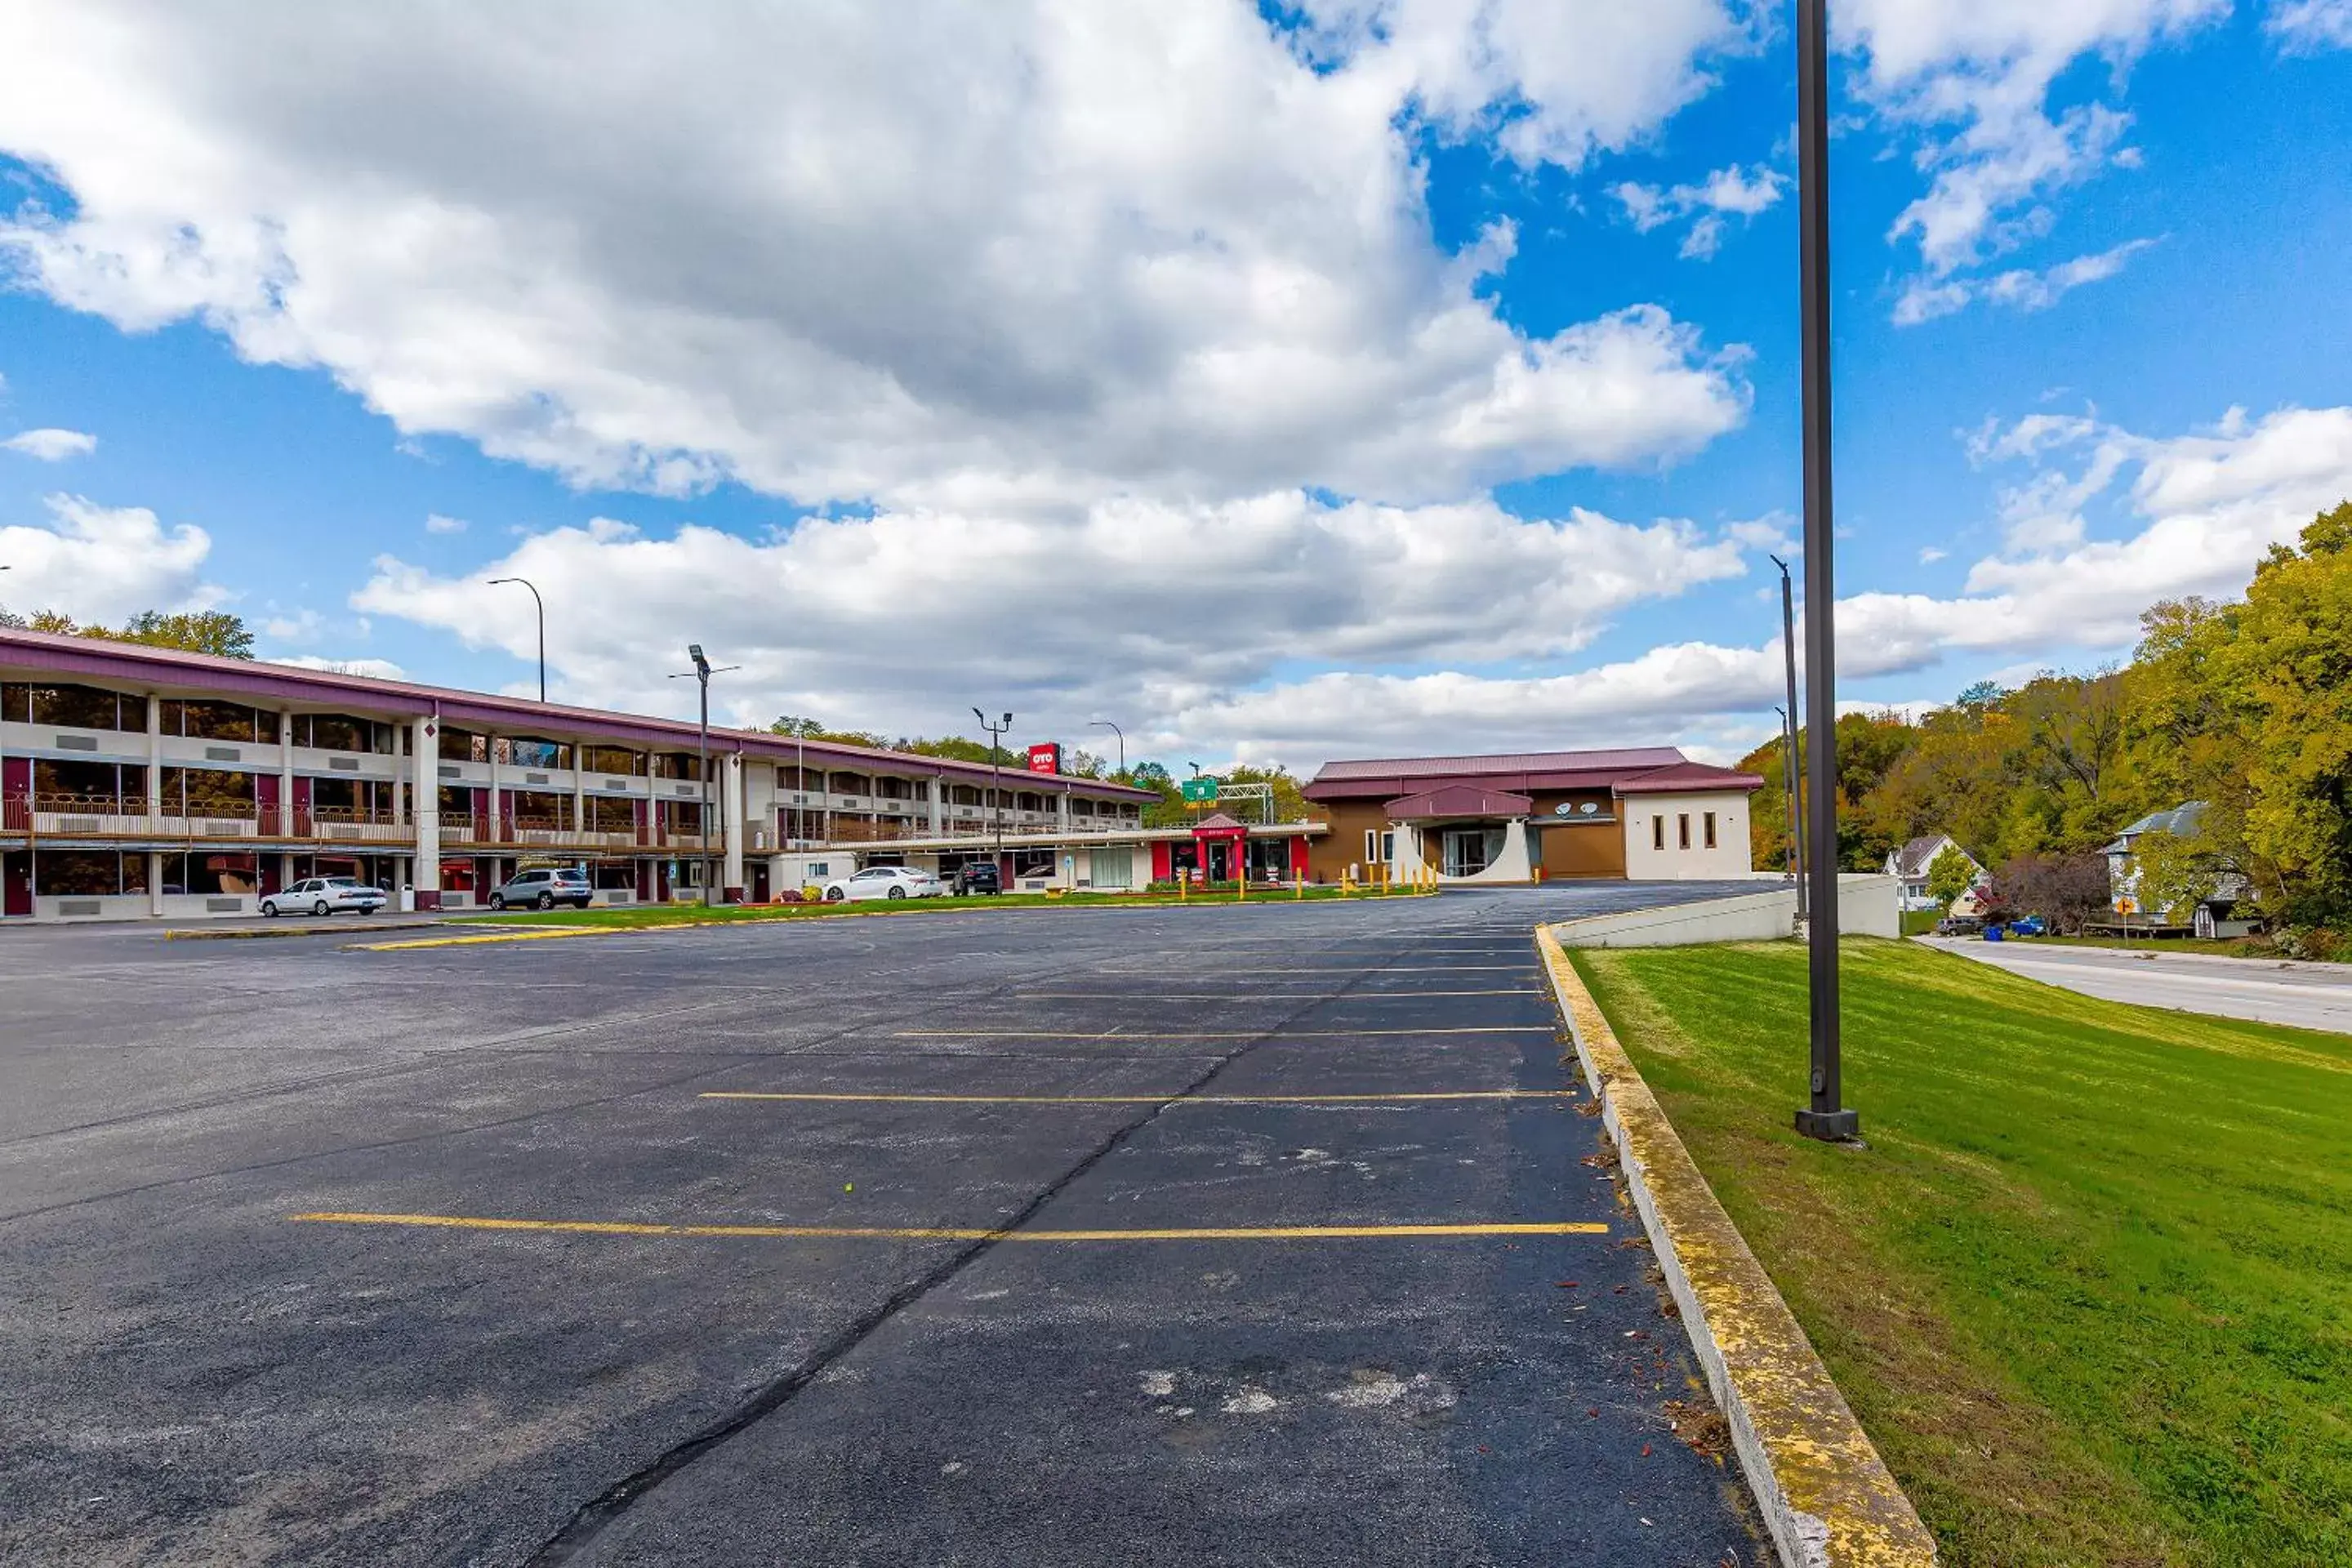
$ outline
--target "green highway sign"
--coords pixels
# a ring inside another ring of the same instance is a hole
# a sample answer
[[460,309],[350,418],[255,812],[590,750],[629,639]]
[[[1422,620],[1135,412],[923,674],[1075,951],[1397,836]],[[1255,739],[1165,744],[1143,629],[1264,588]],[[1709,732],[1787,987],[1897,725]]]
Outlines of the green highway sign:
[[1182,782],[1181,797],[1187,804],[1213,804],[1218,800],[1220,780],[1213,776],[1202,776]]

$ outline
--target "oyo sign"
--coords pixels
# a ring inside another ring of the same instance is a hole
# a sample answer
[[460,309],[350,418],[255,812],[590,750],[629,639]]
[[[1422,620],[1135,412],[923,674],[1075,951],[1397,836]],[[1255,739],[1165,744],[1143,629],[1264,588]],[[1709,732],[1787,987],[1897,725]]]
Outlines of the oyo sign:
[[1056,774],[1061,772],[1061,750],[1058,743],[1031,744],[1026,752],[1028,771],[1037,773]]

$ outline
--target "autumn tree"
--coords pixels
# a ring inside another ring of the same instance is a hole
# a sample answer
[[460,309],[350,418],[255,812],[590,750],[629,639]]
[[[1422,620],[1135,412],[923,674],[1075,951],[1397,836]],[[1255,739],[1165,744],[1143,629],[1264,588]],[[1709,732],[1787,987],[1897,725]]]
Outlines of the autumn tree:
[[1972,886],[1976,868],[1966,853],[1954,844],[1947,844],[1938,853],[1928,868],[1927,893],[1939,904],[1948,905]]

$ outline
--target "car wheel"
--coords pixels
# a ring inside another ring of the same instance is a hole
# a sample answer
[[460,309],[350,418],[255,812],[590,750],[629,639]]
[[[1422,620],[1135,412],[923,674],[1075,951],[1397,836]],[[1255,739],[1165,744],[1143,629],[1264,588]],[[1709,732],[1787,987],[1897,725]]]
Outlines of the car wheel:
[[888,889],[887,897],[892,900],[904,900],[907,896],[906,889],[895,886]]
[[543,910],[549,910],[552,909],[554,904],[554,899],[551,893],[541,893],[535,901],[535,908]]
[[505,900],[502,894],[493,893],[488,900],[488,907],[494,911],[503,911],[505,908]]
[[260,913],[267,918],[276,918],[278,912],[277,905],[271,900],[264,900],[260,906]]
[[323,899],[314,903],[311,913],[319,917],[330,917],[332,911],[331,905]]
[[824,900],[829,903],[835,903],[844,902],[845,896],[845,891],[840,888],[835,887],[824,889]]

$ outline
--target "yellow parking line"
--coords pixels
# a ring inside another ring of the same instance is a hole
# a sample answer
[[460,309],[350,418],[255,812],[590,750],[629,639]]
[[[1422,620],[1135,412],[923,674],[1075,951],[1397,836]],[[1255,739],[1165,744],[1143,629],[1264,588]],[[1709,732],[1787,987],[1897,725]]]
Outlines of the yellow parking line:
[[1129,1034],[1103,1031],[940,1030],[898,1031],[890,1038],[992,1038],[1090,1041],[1142,1044],[1171,1040],[1337,1038],[1530,1033],[1555,1034],[1558,1027],[1552,1024],[1391,1029],[1284,1030],[1271,1035],[1262,1030],[1197,1032],[1171,1032],[1157,1030]]
[[1321,1000],[1339,1002],[1394,999],[1400,997],[1459,997],[1507,995],[1536,996],[1543,994],[1531,988],[1337,993],[1324,994],[1311,992],[1236,991],[1212,993],[1176,993],[1088,991],[1032,991],[1014,993],[1016,999],[1108,999],[1150,1001],[1228,1001],[1255,998],[1289,1001]]
[[1147,1104],[1268,1105],[1336,1103],[1369,1103],[1574,1098],[1575,1090],[1498,1090],[1394,1093],[1234,1096],[1119,1095],[1090,1096],[1050,1096],[727,1091],[704,1091],[698,1098],[712,1100],[867,1103],[1028,1104]]
[[351,944],[345,951],[383,952],[449,947],[465,945],[540,940],[604,934],[607,928],[587,927],[565,927],[510,931],[487,934],[407,940],[376,943]]
[[1607,1224],[1586,1222],[1425,1224],[1143,1229],[1007,1229],[979,1227],[906,1227],[745,1226],[549,1220],[403,1214],[316,1212],[288,1215],[290,1222],[549,1233],[718,1238],[946,1240],[1044,1242],[1316,1239],[1608,1235]]

